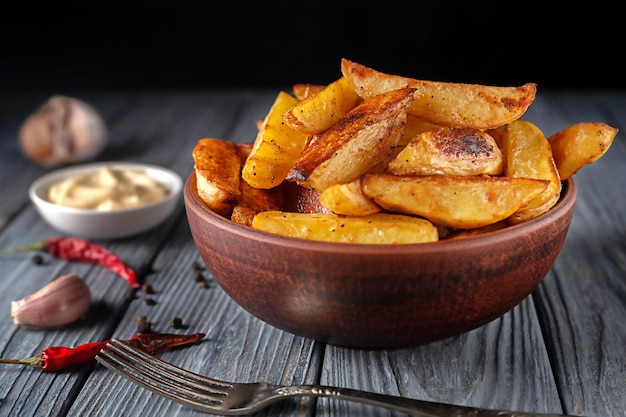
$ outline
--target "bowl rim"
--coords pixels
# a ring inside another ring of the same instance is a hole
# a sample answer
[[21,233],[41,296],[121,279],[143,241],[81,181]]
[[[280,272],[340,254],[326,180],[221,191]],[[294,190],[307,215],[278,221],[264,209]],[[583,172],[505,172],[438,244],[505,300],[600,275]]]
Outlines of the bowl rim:
[[186,208],[204,213],[214,226],[236,235],[262,243],[276,246],[324,252],[340,252],[361,255],[398,255],[419,252],[423,254],[435,253],[444,250],[450,251],[481,247],[486,245],[488,240],[490,245],[526,235],[530,230],[539,229],[550,223],[553,219],[562,217],[574,207],[577,196],[577,187],[572,177],[562,181],[563,186],[559,200],[547,213],[522,223],[508,226],[503,229],[492,231],[479,235],[462,238],[410,244],[364,244],[332,242],[309,240],[279,235],[259,230],[233,222],[210,209],[199,197],[195,185],[195,172],[191,172],[185,181],[183,193]]
[[[82,216],[104,216],[114,214],[132,213],[145,210],[168,203],[172,200],[177,199],[182,192],[184,184],[180,175],[167,168],[151,164],[126,161],[104,161],[71,166],[51,171],[39,177],[30,185],[28,193],[32,202],[47,210],[53,210],[60,213]],[[133,169],[143,171],[168,189],[168,194],[162,199],[139,206],[105,211],[64,206],[50,202],[44,196],[47,191],[53,184],[75,175],[99,170],[109,165],[114,169]],[[166,177],[166,181],[157,177]]]

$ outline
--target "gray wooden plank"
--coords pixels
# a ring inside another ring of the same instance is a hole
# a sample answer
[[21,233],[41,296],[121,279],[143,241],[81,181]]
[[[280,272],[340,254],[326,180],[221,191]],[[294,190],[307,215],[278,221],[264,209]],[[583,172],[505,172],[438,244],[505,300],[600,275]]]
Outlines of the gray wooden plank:
[[[626,156],[623,129],[609,150],[600,160],[582,169],[574,177],[579,190],[573,223],[562,251],[551,271],[551,276],[535,293],[560,391],[566,411],[589,416],[626,416],[626,319],[626,215],[623,208],[626,204]],[[616,127],[624,126],[623,113],[615,110],[626,106],[625,99],[606,101],[601,93],[593,101],[577,93],[550,99],[550,107],[562,123],[570,123],[578,120],[602,121]]]
[[[201,262],[186,223],[182,221],[154,262],[156,271],[148,278],[157,293],[152,296],[157,304],[149,306],[142,302],[144,295],[133,301],[116,331],[120,334],[131,334],[136,326],[134,318],[144,314],[154,326],[154,331],[181,333],[206,332],[206,338],[198,345],[161,353],[159,357],[195,372],[226,380],[242,382],[265,381],[273,383],[296,384],[314,383],[321,354],[321,347],[313,341],[292,335],[270,326],[252,316],[233,302],[213,280],[208,271],[203,271],[210,284],[208,288],[199,288],[194,280],[194,263]],[[148,391],[125,380],[99,365],[88,379],[68,415],[84,415],[97,416],[128,415],[139,410],[148,415],[191,416],[207,415],[153,395]],[[305,415],[308,401],[285,401],[258,415],[287,416]],[[182,330],[168,328],[171,317],[180,316],[189,328]],[[110,390],[102,390],[102,386],[115,386]]]
[[[329,346],[326,352],[322,383],[345,386],[430,401],[451,403],[463,405],[524,411],[561,413],[561,405],[531,298],[527,298],[507,314],[479,328],[464,334],[414,348],[378,352],[354,350]],[[319,400],[317,416],[367,415],[372,416],[402,415],[362,405]]]
[[[579,194],[574,222],[560,257],[534,294],[504,316],[469,333],[417,348],[392,351],[365,351],[328,347],[282,332],[255,319],[232,302],[217,285],[201,292],[191,284],[192,264],[198,257],[189,236],[182,208],[162,227],[133,238],[104,242],[136,268],[151,262],[155,271],[145,277],[156,288],[156,306],[143,304],[144,295],[128,303],[125,283],[100,268],[57,261],[38,267],[30,264],[28,255],[0,259],[0,308],[61,274],[75,269],[88,281],[97,303],[85,322],[57,331],[30,331],[13,326],[8,319],[0,320],[0,357],[17,357],[32,354],[51,344],[73,345],[114,336],[128,337],[135,331],[135,316],[145,313],[159,331],[166,331],[171,317],[180,314],[189,327],[185,331],[206,331],[206,341],[182,351],[164,352],[161,357],[201,373],[240,381],[261,379],[277,383],[321,382],[439,401],[503,408],[525,408],[532,403],[536,411],[565,411],[573,414],[626,416],[623,387],[626,383],[624,280],[626,270],[624,204],[624,134],[602,160],[576,174]],[[136,160],[168,166],[185,177],[192,169],[191,150],[199,138],[211,136],[251,143],[256,131],[255,121],[263,117],[277,92],[243,92],[181,93],[93,96],[111,125],[112,145],[102,154],[102,160]],[[89,369],[50,374],[24,368],[0,367],[0,415],[112,415],[145,412],[156,415],[201,415],[157,397],[112,375],[99,365]],[[548,135],[580,120],[601,120],[621,128],[626,101],[621,95],[594,94],[590,101],[580,93],[541,94],[524,118],[535,122]],[[26,243],[54,233],[25,202],[24,195],[4,205],[10,216],[0,234],[0,249],[8,243]],[[288,401],[258,415],[310,415],[307,407],[316,404],[315,415],[394,415],[385,411],[336,400]],[[15,128],[20,110],[1,104],[13,110],[13,127],[1,129],[0,144],[9,153],[0,153],[0,170],[11,164],[9,171],[25,169],[6,140]],[[13,179],[0,187],[1,197],[25,185]],[[37,169],[27,168],[34,180]]]
[[[0,348],[3,356],[19,357],[52,344],[73,346],[87,341],[130,336],[136,331],[135,316],[145,313],[154,324],[156,331],[168,331],[168,323],[175,313],[184,317],[190,331],[201,328],[207,333],[207,340],[198,346],[209,351],[190,356],[189,361],[198,370],[215,371],[218,376],[240,380],[245,376],[277,382],[294,383],[311,382],[315,379],[320,348],[311,341],[296,338],[260,322],[238,307],[214,284],[212,289],[198,292],[193,282],[189,261],[181,268],[181,259],[198,257],[189,234],[181,205],[174,216],[159,228],[132,238],[102,242],[136,269],[154,261],[153,272],[145,278],[157,288],[158,305],[152,307],[142,303],[144,296],[130,302],[125,298],[128,288],[125,283],[94,267],[55,261],[37,270],[50,280],[65,271],[77,267],[90,285],[95,304],[86,321],[72,333],[65,329],[54,332],[32,332],[12,325],[6,321],[0,322],[8,337],[2,338]],[[253,142],[256,129],[256,120],[263,117],[276,92],[256,94],[243,92],[239,94],[145,94],[120,98],[120,108],[115,108],[116,98],[103,98],[111,116],[108,122],[112,140],[99,159],[140,161],[166,166],[185,177],[193,170],[191,151],[199,138],[210,136],[229,138],[236,134],[241,142]],[[126,415],[140,409],[186,414],[188,410],[164,400],[156,404],[150,394],[137,392],[137,387],[130,387],[129,392],[136,392],[140,401],[118,402],[120,391],[102,390],[112,376],[102,368],[97,367],[83,391],[81,386],[92,368],[57,374],[46,374],[26,368],[0,368],[0,378],[15,382],[4,386],[0,415],[107,415],[121,407]],[[5,276],[1,283],[14,290],[1,293],[0,301],[4,305],[17,298],[16,289],[22,293],[35,291],[40,285],[32,276],[35,267],[27,263],[30,254],[0,259],[0,268]],[[0,239],[0,243],[22,244],[56,233],[39,219],[32,208],[27,207],[7,225]],[[295,412],[305,413],[308,401],[279,404],[272,414],[291,415]],[[14,285],[24,275],[29,275],[29,285]],[[155,258],[165,241],[170,250]],[[92,402],[91,395],[110,395]],[[181,291],[187,282],[189,292]],[[165,279],[163,287],[156,279]],[[216,309],[204,308],[204,302]],[[208,299],[192,299],[207,295]],[[129,388],[120,382],[121,389]]]
[[[115,117],[108,121],[112,140],[101,158],[121,160],[139,160],[166,166],[184,175],[192,170],[191,151],[199,134],[209,126],[225,135],[232,126],[231,121],[242,101],[236,96],[188,96],[174,95],[144,95],[119,98],[117,111],[114,98],[107,99],[107,107]],[[29,356],[50,345],[64,345],[71,346],[94,340],[103,340],[115,335],[115,327],[125,311],[128,285],[99,268],[60,261],[55,261],[42,268],[29,264],[30,253],[0,258],[1,284],[8,289],[0,294],[0,304],[9,312],[10,302],[34,291],[61,274],[76,270],[88,281],[94,300],[94,306],[87,321],[70,331],[66,329],[53,332],[35,332],[17,327],[7,319],[0,322],[4,331],[0,344],[0,353],[4,357]],[[4,394],[0,415],[11,415],[16,412],[21,415],[62,415],[83,382],[71,372],[58,375],[50,375],[24,368],[0,367],[0,379],[16,383],[3,385]],[[171,219],[153,230],[131,238],[101,243],[118,254],[133,268],[140,271],[143,265],[149,264],[172,229],[184,219],[182,197],[178,209]],[[58,234],[39,218],[32,207],[27,206],[8,223],[0,238],[0,247],[16,246]],[[59,389],[50,387],[50,380],[67,387],[67,394],[59,396]],[[26,377],[34,381],[31,387],[15,380]],[[77,375],[85,377],[87,371],[78,371]],[[7,160],[18,160],[15,156]]]
[[[60,330],[31,330],[12,324],[7,314],[6,319],[1,321],[0,356],[10,358],[28,357],[35,354],[48,346],[74,346],[92,341],[105,340],[116,334],[115,328],[127,309],[127,295],[129,287],[126,281],[101,267],[68,262],[49,257],[43,266],[31,264],[31,253],[0,257],[0,273],[3,290],[0,294],[0,307],[7,313],[10,309],[10,302],[33,292],[57,277],[73,271],[84,278],[90,288],[92,296],[92,306],[85,319]],[[64,409],[69,405],[80,388],[90,369],[82,369],[51,374],[28,368],[4,366],[0,368],[0,380],[11,382],[2,386],[0,415],[39,415],[43,416],[64,415]],[[139,246],[134,240],[101,243],[119,255],[138,271],[141,265],[150,261],[176,220],[182,221],[182,206],[178,218],[174,217],[160,228],[147,232],[137,239],[145,240],[146,244]],[[7,227],[8,233],[2,235],[0,242],[5,242],[4,235],[12,235],[13,230],[22,231],[20,238],[11,241],[25,243],[37,240],[44,236],[54,235],[54,231],[40,221],[33,209],[28,209]],[[24,379],[33,383],[20,383]]]

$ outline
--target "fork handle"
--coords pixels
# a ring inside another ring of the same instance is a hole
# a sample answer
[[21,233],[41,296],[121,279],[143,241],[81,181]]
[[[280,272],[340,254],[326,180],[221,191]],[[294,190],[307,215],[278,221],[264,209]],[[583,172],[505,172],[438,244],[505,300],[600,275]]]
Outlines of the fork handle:
[[342,400],[358,402],[406,413],[412,416],[423,417],[512,417],[566,417],[562,414],[523,412],[489,409],[433,402],[345,388],[327,386],[297,385],[293,386],[275,387],[276,394],[283,397],[311,396],[332,398]]

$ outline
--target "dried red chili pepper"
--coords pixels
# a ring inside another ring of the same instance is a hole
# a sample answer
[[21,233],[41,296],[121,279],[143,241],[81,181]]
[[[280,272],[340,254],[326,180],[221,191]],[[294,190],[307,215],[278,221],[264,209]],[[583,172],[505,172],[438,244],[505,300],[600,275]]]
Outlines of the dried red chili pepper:
[[101,246],[87,240],[76,237],[52,237],[20,247],[0,251],[0,256],[8,254],[32,250],[36,250],[46,252],[58,258],[67,260],[100,265],[117,274],[129,282],[133,290],[141,286],[138,282],[135,271],[123,262],[119,257],[109,250]]
[[[86,343],[73,348],[60,346],[54,346],[46,348],[36,355],[28,358],[20,359],[4,359],[0,358],[0,363],[25,365],[48,372],[51,372],[88,365],[95,361],[95,356],[107,345],[108,341]],[[152,354],[175,347],[190,344],[203,338],[206,335],[202,333],[196,333],[188,335],[184,335],[163,333],[153,333],[149,334],[138,334],[126,340],[126,342],[135,347],[148,353]]]

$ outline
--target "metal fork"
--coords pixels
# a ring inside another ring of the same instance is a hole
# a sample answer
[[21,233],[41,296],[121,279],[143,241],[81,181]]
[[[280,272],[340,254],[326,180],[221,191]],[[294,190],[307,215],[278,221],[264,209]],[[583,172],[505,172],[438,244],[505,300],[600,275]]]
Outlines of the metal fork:
[[169,399],[200,411],[221,415],[246,415],[254,413],[271,404],[290,397],[325,397],[358,402],[406,413],[411,416],[428,417],[496,417],[565,417],[561,414],[546,414],[487,409],[424,401],[339,387],[306,385],[278,386],[262,382],[254,383],[235,383],[222,381],[206,377],[175,366],[135,348],[120,340],[113,339],[100,352],[96,357],[97,361],[106,367],[152,391]]

